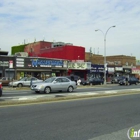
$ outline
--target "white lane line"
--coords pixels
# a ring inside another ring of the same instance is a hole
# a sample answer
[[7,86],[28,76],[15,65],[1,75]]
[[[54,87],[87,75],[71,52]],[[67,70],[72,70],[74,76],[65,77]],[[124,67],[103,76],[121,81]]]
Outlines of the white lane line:
[[118,93],[118,91],[112,91],[114,90],[110,91],[105,91],[106,94],[113,93]]

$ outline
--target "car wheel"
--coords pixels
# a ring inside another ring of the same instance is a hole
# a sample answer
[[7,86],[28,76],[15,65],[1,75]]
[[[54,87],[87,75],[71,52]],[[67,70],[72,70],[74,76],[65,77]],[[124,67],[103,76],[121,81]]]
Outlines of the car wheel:
[[49,94],[51,92],[51,88],[50,87],[46,87],[44,91],[44,93]]
[[69,86],[67,91],[69,92],[73,92],[73,90],[74,90],[72,86]]
[[19,87],[23,87],[23,84],[20,83],[16,86]]

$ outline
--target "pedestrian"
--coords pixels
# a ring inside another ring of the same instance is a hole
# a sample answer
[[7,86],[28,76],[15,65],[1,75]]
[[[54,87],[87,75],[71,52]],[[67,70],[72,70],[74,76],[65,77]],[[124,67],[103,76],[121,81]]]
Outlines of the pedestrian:
[[125,85],[128,85],[128,77],[126,77],[125,80]]
[[81,82],[81,81],[80,77],[77,81],[77,85],[80,86]]
[[33,83],[33,78],[31,76],[30,87],[31,87]]

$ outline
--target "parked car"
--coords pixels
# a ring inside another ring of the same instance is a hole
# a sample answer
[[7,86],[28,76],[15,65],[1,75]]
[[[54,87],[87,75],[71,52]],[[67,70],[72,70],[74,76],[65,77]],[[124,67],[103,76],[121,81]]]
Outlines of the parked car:
[[9,86],[18,87],[28,86],[28,87],[32,84],[30,83],[34,84],[32,83],[42,82],[43,80],[38,79],[34,77],[24,77],[20,79],[21,80],[11,82],[10,81]]
[[50,78],[49,78],[42,82],[38,83],[35,84],[35,83],[31,85],[31,90],[35,91],[37,93],[41,92],[48,93],[52,92],[53,91],[64,91],[73,92],[73,90],[77,88],[77,86],[75,82],[76,81],[72,81],[66,77],[52,77]]
[[100,78],[97,78],[93,77],[95,78],[90,78],[86,81],[84,81],[86,82],[82,84],[84,85],[102,85],[104,82],[104,80]]
[[65,76],[72,81],[75,81],[77,85],[77,81],[80,77],[81,76],[73,75],[68,75],[70,76]]
[[3,77],[0,79],[0,83],[1,82],[3,86],[8,86],[9,84],[12,80],[12,78],[8,77]]
[[75,75],[71,74],[73,75],[66,76],[67,78],[71,80],[76,82],[77,85],[77,82],[80,78],[81,82],[80,85],[84,85],[85,81],[84,78],[79,77],[81,76]]
[[[128,85],[132,85],[133,84],[137,85],[139,82],[139,80],[138,79],[134,77],[130,77],[128,80]],[[119,85],[125,85],[126,81],[126,79],[123,79],[119,81]]]
[[123,76],[117,76],[119,77],[114,77],[111,79],[111,83],[114,84],[115,83],[119,83],[119,81],[125,79],[125,77]]

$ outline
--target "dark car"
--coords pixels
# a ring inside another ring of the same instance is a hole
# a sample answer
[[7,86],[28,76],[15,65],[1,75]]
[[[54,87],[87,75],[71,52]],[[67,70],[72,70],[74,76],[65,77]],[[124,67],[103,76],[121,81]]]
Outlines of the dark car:
[[119,77],[114,77],[111,79],[111,83],[114,84],[115,83],[119,83],[119,81],[125,79],[125,77],[123,76],[117,76]]
[[77,81],[80,77],[76,75],[68,75],[70,76],[65,76],[72,81],[75,81],[77,85]]
[[104,82],[104,80],[100,78],[89,78],[89,80],[87,80],[85,84],[88,85],[102,85]]
[[[134,77],[130,77],[129,79],[128,77],[128,85],[132,85],[133,84],[137,85],[139,82],[139,80],[138,79]],[[125,85],[126,81],[126,79],[121,80],[119,81],[119,85]]]
[[2,95],[2,83],[0,81],[0,98]]

